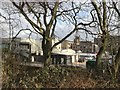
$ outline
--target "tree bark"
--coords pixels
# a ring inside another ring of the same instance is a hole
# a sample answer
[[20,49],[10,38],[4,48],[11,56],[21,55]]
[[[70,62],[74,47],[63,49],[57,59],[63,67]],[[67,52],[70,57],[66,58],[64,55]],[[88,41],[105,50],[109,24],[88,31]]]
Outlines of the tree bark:
[[100,48],[98,54],[97,52],[96,63],[96,67],[99,68],[100,66],[102,55],[105,51],[107,44],[108,38],[106,34],[102,39],[102,46]]
[[120,46],[118,49],[118,52],[115,58],[114,65],[114,81],[117,81],[117,74],[119,70],[120,62]]
[[105,51],[107,44],[109,32],[108,33],[107,20],[107,14],[106,5],[106,1],[104,0],[102,0],[103,8],[102,6],[103,10],[103,14],[101,14],[101,10],[100,9],[97,5],[95,1],[96,0],[91,0],[91,2],[95,9],[97,13],[98,21],[100,25],[100,28],[102,32],[102,37],[101,35],[102,42],[102,46],[101,46],[96,58],[96,67],[99,68],[100,66],[102,55]]
[[44,35],[43,34],[42,47],[44,60],[44,64],[45,66],[49,66],[51,62],[51,55],[52,49],[51,51],[52,43],[52,38],[48,36]]

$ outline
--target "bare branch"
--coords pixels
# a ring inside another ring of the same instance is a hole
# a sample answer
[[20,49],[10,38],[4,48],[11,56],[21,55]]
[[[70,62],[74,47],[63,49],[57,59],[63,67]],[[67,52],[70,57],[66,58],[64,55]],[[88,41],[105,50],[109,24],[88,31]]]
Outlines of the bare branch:
[[[39,26],[35,24],[27,15],[23,10],[24,9],[20,7],[12,0],[11,0],[13,4],[17,9],[18,7],[18,11],[19,9],[22,14],[31,25],[33,27],[39,29],[37,30],[42,30],[40,29],[45,30],[43,28],[37,27]],[[44,33],[42,32],[38,32],[42,35]]]
[[103,28],[103,24],[102,21],[103,23],[101,16],[99,8],[96,3],[95,0],[91,0],[91,2],[95,9],[97,13],[100,25],[101,30],[103,31],[104,30]]
[[[27,28],[25,29],[18,30],[20,31],[11,39],[14,40],[20,33],[21,32],[25,30],[30,30],[28,31],[33,32],[31,29]],[[35,32],[34,31],[34,33],[35,33]]]
[[113,6],[120,18],[120,12],[116,6],[116,4],[113,0]]

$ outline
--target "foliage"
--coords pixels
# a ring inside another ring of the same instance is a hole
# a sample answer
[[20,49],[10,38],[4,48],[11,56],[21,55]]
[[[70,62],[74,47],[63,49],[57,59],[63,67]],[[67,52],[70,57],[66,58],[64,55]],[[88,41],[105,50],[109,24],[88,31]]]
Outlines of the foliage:
[[[43,87],[53,87],[58,88],[61,81],[64,80],[67,75],[68,75],[64,68],[58,67],[60,66],[54,67],[56,66],[52,66],[43,68],[42,69],[39,73],[38,78],[40,82],[41,80]],[[49,86],[46,86],[46,82],[48,85]]]
[[11,54],[6,54],[7,58],[4,58],[4,62],[5,68],[4,66],[3,84],[3,88],[118,88],[120,86],[117,82],[116,84],[112,83],[112,80],[110,75],[109,72],[101,73],[102,74],[97,74],[94,72],[89,72],[85,69],[73,67],[63,67],[50,65],[49,67],[37,68],[39,67],[32,67],[19,65],[18,60],[16,63],[16,59],[12,56],[15,56]]
[[[19,64],[21,62],[19,62],[15,59],[14,55],[10,54],[7,53],[5,59],[4,57],[4,62],[3,79],[3,88],[33,88],[50,87],[59,87],[55,85],[58,85],[65,77],[66,75],[67,77],[67,72],[62,68],[58,66],[56,67],[57,66],[52,66],[40,68],[25,66],[23,66]],[[46,85],[47,83],[47,87]]]

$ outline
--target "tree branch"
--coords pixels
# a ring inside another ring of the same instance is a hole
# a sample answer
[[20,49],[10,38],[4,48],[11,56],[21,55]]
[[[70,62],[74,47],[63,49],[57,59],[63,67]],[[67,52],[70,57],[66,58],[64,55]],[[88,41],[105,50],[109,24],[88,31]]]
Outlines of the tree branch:
[[51,34],[51,38],[54,34],[55,28],[57,23],[57,19],[55,19],[55,23],[53,25],[52,33]]
[[116,8],[116,4],[113,0],[113,6],[117,13],[120,18],[120,13],[117,7]]
[[[38,17],[36,13],[28,3],[27,1],[26,3],[28,7],[31,11],[36,17],[37,18],[37,22],[40,24],[40,28],[42,28],[42,24],[40,20],[40,19],[39,15]],[[45,29],[40,29],[41,34],[44,30]]]
[[[19,35],[21,31],[25,30],[29,30],[29,31],[33,32],[31,29],[25,28],[27,29],[23,29],[19,30],[19,32],[11,39],[13,40]],[[36,32],[34,32],[34,33],[35,33]]]
[[[25,18],[31,25],[33,27],[39,29],[37,30],[42,30],[40,29],[45,30],[42,28],[38,27],[38,25],[37,25],[30,19],[29,18],[25,12],[24,13],[23,8],[20,7],[12,0],[11,1],[15,7],[19,10],[20,10],[20,11]],[[42,31],[41,33],[40,31],[39,34],[43,35]]]
[[101,16],[100,11],[95,1],[96,0],[91,0],[91,2],[95,9],[97,13],[99,22],[100,23],[100,27],[103,32],[104,32],[103,29],[104,31],[103,27],[103,25],[102,21],[103,23]]

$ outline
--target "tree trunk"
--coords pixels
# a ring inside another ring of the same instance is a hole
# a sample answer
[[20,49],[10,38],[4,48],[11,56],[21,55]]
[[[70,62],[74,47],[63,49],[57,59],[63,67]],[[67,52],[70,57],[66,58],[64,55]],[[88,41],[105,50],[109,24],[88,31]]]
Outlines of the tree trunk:
[[120,46],[118,49],[118,52],[115,58],[114,65],[114,81],[117,81],[117,74],[119,70],[120,62]]
[[102,55],[105,51],[107,44],[108,39],[108,35],[103,35],[102,40],[102,46],[101,46],[96,58],[96,67],[97,69],[100,68],[101,64],[101,61]]
[[44,64],[45,66],[49,66],[51,63],[51,54],[52,50],[51,52],[52,43],[52,39],[48,38],[47,39],[43,38],[42,45],[43,52],[44,60]]
[[101,61],[102,54],[104,53],[107,45],[107,43],[108,39],[107,41],[109,33],[108,31],[107,18],[107,11],[106,4],[106,0],[102,0],[103,12],[101,15],[101,10],[97,5],[95,1],[96,0],[91,0],[91,2],[95,9],[97,13],[98,21],[100,25],[100,28],[102,32],[102,38],[101,36],[102,40],[102,46],[101,46],[96,58],[96,67],[99,69]]

